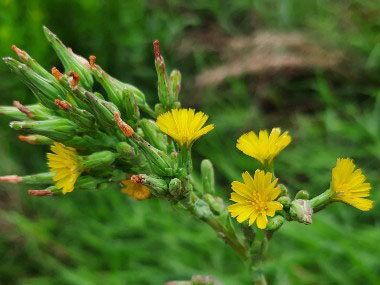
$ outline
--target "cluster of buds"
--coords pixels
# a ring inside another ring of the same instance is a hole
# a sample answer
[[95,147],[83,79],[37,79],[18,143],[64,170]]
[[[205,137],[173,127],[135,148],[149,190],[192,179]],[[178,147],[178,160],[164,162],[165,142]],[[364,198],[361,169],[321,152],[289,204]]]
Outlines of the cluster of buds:
[[[253,131],[243,135],[237,140],[237,148],[260,163],[262,168],[256,170],[253,176],[247,171],[242,174],[243,182],[232,181],[231,201],[236,202],[227,207],[222,199],[215,195],[215,182],[213,165],[207,158],[201,162],[201,183],[195,183],[191,152],[194,142],[214,128],[213,124],[204,126],[209,116],[191,109],[180,109],[179,95],[181,83],[180,71],[174,70],[169,75],[157,41],[153,42],[158,84],[158,102],[153,109],[148,104],[142,91],[107,74],[96,62],[96,56],[90,56],[88,60],[76,54],[59,40],[57,36],[44,27],[45,35],[61,61],[65,71],[59,71],[55,66],[49,72],[27,53],[15,46],[11,46],[21,61],[8,57],[3,59],[6,64],[31,90],[39,103],[26,106],[15,100],[12,106],[0,106],[0,113],[15,119],[10,124],[10,128],[27,133],[19,136],[21,141],[37,145],[51,145],[51,153],[47,154],[49,172],[20,177],[16,175],[0,176],[0,182],[46,185],[42,190],[31,189],[28,193],[34,196],[57,196],[76,191],[89,191],[116,190],[126,194],[139,201],[154,197],[168,200],[176,207],[186,210],[195,217],[211,226],[222,239],[236,251],[243,260],[248,260],[256,281],[262,280],[261,270],[258,265],[265,250],[267,239],[287,221],[296,221],[306,224],[312,224],[312,215],[336,200],[363,210],[372,209],[372,201],[368,199],[371,187],[360,169],[356,169],[352,159],[338,159],[336,167],[332,171],[332,180],[329,189],[320,195],[310,199],[307,190],[300,190],[292,199],[286,185],[280,184],[274,174],[274,158],[291,143],[291,138],[288,132],[281,133],[280,128],[275,128],[269,133],[261,130],[257,136]],[[106,93],[102,94],[94,90],[94,82],[98,82]],[[236,227],[232,218],[236,218],[241,227]]]

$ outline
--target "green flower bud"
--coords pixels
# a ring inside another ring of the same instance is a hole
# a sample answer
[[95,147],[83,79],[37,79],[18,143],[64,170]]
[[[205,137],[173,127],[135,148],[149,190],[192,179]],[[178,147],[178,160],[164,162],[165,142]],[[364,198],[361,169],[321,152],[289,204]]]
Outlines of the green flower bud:
[[123,110],[123,104],[125,91],[127,90],[135,96],[136,102],[140,109],[145,112],[153,116],[155,116],[154,112],[149,106],[146,101],[145,96],[140,90],[133,86],[129,84],[120,81],[114,78],[101,69],[100,65],[93,64],[91,67],[91,72],[106,91],[107,94],[111,102],[115,104],[120,110]]
[[224,202],[222,198],[214,196],[210,194],[205,194],[203,197],[203,198],[209,205],[212,211],[218,215],[225,213],[226,208]]
[[33,134],[35,135],[24,136],[22,135],[18,136],[19,140],[26,142],[30,144],[45,145],[50,145],[54,143],[55,142],[51,139],[47,137],[41,135],[37,135]]
[[173,70],[170,75],[170,83],[173,96],[175,101],[178,101],[179,94],[181,87],[181,74],[179,70]]
[[54,186],[51,186],[43,190],[28,190],[28,194],[31,196],[36,196],[40,197],[45,196],[58,196],[62,195],[62,189],[59,189]]
[[215,184],[214,171],[213,166],[210,160],[209,160],[206,159],[201,162],[201,172],[203,187],[203,192],[206,193],[215,193]]
[[179,197],[183,194],[184,190],[182,186],[182,182],[178,178],[174,178],[170,180],[169,185],[169,192],[174,198],[178,198]]
[[126,142],[121,142],[117,144],[116,149],[119,154],[124,158],[131,159],[136,157],[136,154],[135,149]]
[[270,231],[275,231],[279,229],[283,224],[285,220],[285,218],[284,217],[280,215],[277,215],[275,216],[269,220],[268,224],[266,229]]
[[75,184],[75,190],[97,190],[100,184],[103,183],[107,182],[107,180],[106,179],[93,177],[89,175],[81,175],[77,180]]
[[136,183],[140,183],[146,186],[150,189],[152,194],[158,197],[162,197],[166,195],[168,192],[168,186],[166,181],[155,176],[149,176],[145,174],[142,174],[138,175],[133,175],[131,178],[132,181]]
[[163,176],[171,176],[175,173],[175,169],[174,164],[170,157],[164,152],[154,147],[147,142],[141,137],[134,133],[132,136],[132,141],[137,144],[137,145],[142,152],[146,158],[152,170],[156,175]]
[[119,155],[110,151],[103,151],[99,152],[96,152],[88,156],[83,157],[83,161],[82,162],[84,169],[91,168],[107,167],[111,165]]
[[290,212],[291,218],[301,223],[307,224],[311,224],[312,222],[312,218],[313,210],[311,206],[311,204],[309,200],[305,200],[297,199],[299,200],[295,200],[291,203]]
[[94,128],[95,124],[95,117],[90,113],[85,110],[76,107],[65,101],[62,101],[57,99],[56,98],[55,103],[61,110],[65,111],[64,114],[70,119],[78,125],[81,129],[86,130],[91,130]]
[[43,78],[26,65],[19,62],[11,58],[7,57],[8,58],[3,58],[4,61],[10,69],[16,73],[21,79],[32,91],[36,97],[38,101],[47,107],[53,109],[55,108],[54,103],[54,99],[62,99],[62,95],[65,96],[65,90],[55,81]]
[[54,140],[61,141],[69,140],[76,134],[77,126],[69,120],[65,119],[54,119],[56,120],[36,121],[14,121],[10,123],[10,127],[16,130],[23,130],[35,133],[41,135],[45,136]]
[[165,111],[169,110],[173,108],[173,105],[176,100],[170,85],[166,70],[166,68],[164,60],[160,53],[159,46],[159,41],[155,39],[154,44],[155,60],[155,64],[158,80],[158,95],[160,103],[162,104],[165,110]]
[[55,34],[51,32],[48,28],[44,26],[43,28],[46,37],[50,43],[60,59],[65,69],[66,73],[73,71],[79,75],[80,79],[79,84],[86,89],[91,90],[94,82],[91,71],[89,70],[90,66],[87,60],[75,54],[71,49],[67,48]]
[[280,197],[276,200],[282,204],[284,208],[288,209],[290,207],[291,203],[291,199],[289,197],[285,196],[282,196]]
[[13,51],[17,54],[21,61],[25,63],[27,65],[34,71],[39,75],[45,78],[50,80],[54,80],[55,79],[54,76],[45,69],[34,59],[26,52],[18,48],[16,47],[18,46],[13,45],[12,48]]
[[50,110],[39,104],[25,106],[20,103],[21,102],[15,101],[13,103],[14,107],[6,106],[0,106],[0,114],[2,114],[18,120],[45,120],[55,118],[57,118]]
[[55,174],[50,172],[45,172],[47,173],[40,173],[32,175],[29,175],[21,177],[21,182],[27,184],[52,184],[54,183],[53,179],[52,179]]
[[158,102],[155,106],[155,112],[158,116],[159,115],[166,112],[167,110],[164,106],[163,104],[159,103]]
[[129,89],[124,89],[122,92],[122,96],[124,108],[126,112],[127,123],[129,123],[133,125],[140,119],[140,115],[139,108],[137,104],[136,97],[133,92]]
[[118,111],[117,107],[113,104],[104,100],[100,99],[90,92],[86,91],[84,93],[86,97],[86,99],[85,99],[92,110],[97,122],[98,122],[100,126],[102,126],[104,130],[109,131],[114,129],[115,128],[114,117],[114,113]]
[[149,143],[150,143],[155,147],[163,151],[167,150],[167,144],[165,143],[166,137],[160,132],[158,127],[154,121],[146,119],[142,119],[141,121],[140,119],[140,126],[144,134],[144,136]]
[[199,218],[199,219],[206,220],[212,217],[213,215],[209,206],[204,200],[199,199],[199,200],[196,201],[194,205],[194,212],[195,216]]
[[295,199],[301,199],[308,200],[310,195],[309,194],[307,190],[301,190],[299,191],[298,191],[295,197]]
[[280,186],[281,191],[280,196],[289,196],[289,192],[287,188],[284,184],[278,184],[279,188]]

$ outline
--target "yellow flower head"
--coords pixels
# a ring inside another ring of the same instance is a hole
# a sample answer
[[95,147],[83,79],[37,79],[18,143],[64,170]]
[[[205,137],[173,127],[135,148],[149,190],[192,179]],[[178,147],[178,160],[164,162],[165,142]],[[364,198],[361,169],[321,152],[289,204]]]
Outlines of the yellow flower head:
[[360,169],[355,169],[355,165],[352,159],[337,159],[336,167],[332,171],[332,188],[334,192],[332,199],[344,202],[353,206],[360,210],[365,211],[370,210],[373,206],[373,201],[363,198],[369,196],[370,194],[371,187],[370,183],[365,183],[366,178]]
[[213,124],[208,125],[204,127],[202,126],[207,122],[208,116],[201,112],[195,113],[195,109],[173,109],[170,111],[160,115],[157,119],[157,124],[162,131],[171,137],[178,142],[181,146],[185,144],[190,145],[196,140],[210,131],[214,128]]
[[252,131],[248,133],[244,134],[238,139],[236,147],[243,152],[243,153],[256,159],[263,165],[271,165],[274,158],[291,142],[291,138],[287,131],[281,134],[280,128],[273,128],[269,136],[267,130],[261,130],[258,136]]
[[47,153],[48,161],[48,165],[50,168],[50,172],[56,173],[52,180],[57,181],[56,186],[57,188],[62,189],[63,194],[74,191],[74,185],[77,179],[80,175],[82,170],[82,166],[80,160],[80,158],[77,154],[75,148],[67,147],[62,144],[55,142],[51,147],[51,151],[54,153]]
[[278,197],[281,191],[279,187],[276,187],[278,179],[272,180],[272,173],[268,172],[266,173],[262,170],[256,170],[253,179],[248,172],[242,173],[243,183],[236,181],[232,182],[232,188],[234,192],[231,193],[231,200],[237,203],[229,206],[228,205],[228,210],[231,214],[232,217],[237,217],[237,221],[241,223],[248,219],[251,226],[257,218],[257,226],[261,229],[265,229],[268,222],[267,216],[273,217],[276,211],[281,210],[283,207],[281,203],[277,201],[273,201]]
[[142,184],[133,182],[134,181],[128,180],[122,180],[122,183],[127,187],[122,188],[121,191],[121,192],[130,196],[137,200],[144,200],[149,198],[150,196],[150,192],[149,188]]

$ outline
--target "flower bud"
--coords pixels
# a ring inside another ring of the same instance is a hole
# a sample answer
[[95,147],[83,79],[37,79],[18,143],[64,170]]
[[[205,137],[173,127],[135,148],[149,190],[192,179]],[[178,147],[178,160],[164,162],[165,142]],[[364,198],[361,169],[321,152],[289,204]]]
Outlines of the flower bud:
[[117,107],[113,104],[104,100],[100,99],[93,94],[93,93],[86,91],[84,93],[86,97],[86,99],[85,99],[92,110],[97,122],[98,122],[100,126],[102,126],[104,130],[109,131],[114,129],[115,128],[114,119],[114,113],[118,111]]
[[48,28],[44,26],[44,32],[46,37],[52,46],[56,53],[60,59],[65,69],[66,73],[73,71],[78,74],[81,80],[80,80],[79,84],[88,90],[92,90],[92,87],[94,82],[91,71],[89,70],[90,66],[87,60],[75,54],[71,49],[66,47],[56,35],[51,32]]
[[10,123],[10,127],[16,130],[23,130],[35,133],[41,135],[45,136],[54,140],[61,141],[69,140],[76,134],[77,126],[69,120],[65,119],[54,119],[56,120],[36,121],[14,121]]
[[285,220],[285,218],[284,217],[280,215],[277,215],[275,216],[269,220],[268,224],[266,229],[270,231],[275,231],[279,229],[283,224]]
[[311,224],[312,222],[312,217],[313,211],[311,207],[311,204],[309,200],[305,200],[297,199],[299,200],[295,200],[291,203],[290,212],[291,218],[301,223],[307,224]]
[[308,200],[310,195],[309,194],[307,190],[301,190],[297,192],[295,198],[296,199],[301,199]]
[[136,143],[140,150],[142,151],[154,173],[159,176],[173,176],[176,169],[172,160],[166,153],[154,147],[147,142],[141,137],[134,133],[132,137],[133,142]]
[[84,191],[93,190],[97,190],[100,184],[103,183],[107,182],[106,179],[99,178],[90,176],[91,175],[81,175],[77,180],[75,184],[75,190]]
[[66,101],[62,101],[58,99],[57,98],[54,102],[61,110],[65,111],[66,116],[74,122],[82,129],[87,130],[91,130],[94,128],[95,122],[95,117],[90,113],[86,111],[76,107],[72,105]]
[[281,191],[280,196],[289,196],[289,192],[287,188],[284,184],[278,184],[279,188],[280,186]]
[[41,135],[31,135],[27,136],[19,135],[18,137],[20,141],[26,142],[30,144],[43,145],[50,145],[54,143],[54,141],[53,140]]
[[139,108],[137,104],[136,97],[133,92],[129,89],[124,89],[122,92],[123,96],[122,97],[122,101],[124,108],[121,110],[125,109],[126,110],[126,114],[127,122],[134,125],[139,120],[140,116]]
[[175,101],[178,101],[179,93],[181,89],[181,74],[179,70],[173,70],[170,75],[170,83],[172,91],[174,98]]
[[224,202],[222,198],[209,194],[205,194],[203,197],[203,199],[207,202],[210,207],[212,211],[219,215],[225,213],[226,208]]
[[164,111],[167,111],[173,108],[173,105],[176,100],[171,87],[169,83],[169,81],[164,60],[160,53],[159,42],[160,41],[156,40],[154,42],[155,64],[158,80],[158,94],[159,100],[163,107],[164,107]]
[[131,158],[135,158],[136,156],[136,154],[135,149],[126,142],[121,142],[117,144],[116,149],[119,154],[124,158],[130,159]]
[[62,99],[62,96],[65,96],[65,90],[55,81],[47,79],[39,75],[26,65],[19,62],[9,57],[3,59],[4,61],[10,69],[16,73],[21,79],[32,91],[36,97],[38,101],[48,108],[54,109],[54,99]]
[[200,199],[196,201],[194,205],[194,212],[195,216],[199,218],[199,219],[206,220],[212,217],[213,215],[208,204],[203,200]]
[[119,155],[110,151],[103,151],[99,152],[96,152],[88,156],[83,157],[83,161],[82,162],[84,169],[91,168],[107,167],[111,165]]
[[50,172],[46,172],[44,173],[40,173],[32,175],[29,175],[21,177],[21,181],[20,182],[27,184],[51,184],[53,183],[53,179],[52,179],[55,174]]
[[136,183],[140,183],[146,186],[151,190],[152,194],[158,197],[162,197],[166,195],[168,192],[168,186],[166,181],[162,179],[153,176],[149,176],[145,174],[141,174],[139,175],[133,175],[131,178],[132,181]]
[[182,182],[178,178],[174,178],[170,180],[169,185],[169,192],[174,198],[178,198],[179,197],[183,194],[184,190],[182,186]]
[[214,171],[213,166],[210,160],[209,160],[206,159],[201,162],[201,172],[203,187],[203,192],[206,193],[215,193],[215,184]]
[[91,71],[92,73],[105,90],[111,102],[115,104],[120,110],[123,110],[123,103],[126,89],[135,96],[135,100],[140,109],[149,114],[154,116],[154,112],[149,106],[146,101],[145,96],[140,90],[133,86],[129,84],[122,82],[111,76],[102,70],[100,66],[93,63],[91,67]]
[[20,49],[15,45],[12,45],[12,50],[17,54],[21,61],[27,65],[34,71],[39,75],[45,78],[52,80],[54,80],[54,76],[51,74],[45,69],[34,59],[26,52]]
[[290,207],[291,203],[291,199],[289,197],[285,196],[282,196],[278,198],[277,201],[281,203],[284,207],[284,208],[288,209]]
[[165,139],[166,139],[159,130],[159,129],[155,122],[147,119],[144,119],[140,120],[140,126],[144,134],[145,139],[155,147],[163,151],[167,150],[167,144],[165,143]]

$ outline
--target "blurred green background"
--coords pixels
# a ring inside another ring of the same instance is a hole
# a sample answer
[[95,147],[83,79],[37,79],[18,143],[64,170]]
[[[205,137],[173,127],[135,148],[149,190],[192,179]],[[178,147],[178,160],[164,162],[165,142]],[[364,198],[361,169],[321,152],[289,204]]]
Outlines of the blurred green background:
[[[202,158],[209,157],[216,167],[219,194],[228,199],[230,181],[240,179],[240,173],[245,170],[253,171],[258,165],[237,150],[234,145],[239,135],[246,131],[277,127],[289,130],[294,142],[276,159],[276,173],[292,190],[307,189],[314,195],[327,189],[336,157],[352,157],[364,171],[373,185],[374,209],[370,212],[362,212],[342,204],[335,204],[316,216],[311,227],[289,222],[276,234],[271,242],[265,267],[270,284],[380,284],[380,228],[377,221],[379,217],[380,149],[380,0],[317,0],[303,1],[203,0],[183,1],[177,0],[125,1],[79,0],[31,1],[0,0],[0,56],[14,56],[9,48],[13,43],[25,50],[47,68],[61,66],[42,33],[42,25],[46,25],[77,53],[86,57],[92,54],[97,55],[97,63],[114,76],[142,89],[153,104],[157,99],[152,40],[160,39],[162,52],[169,67],[181,69],[184,87],[180,95],[185,105],[207,112],[217,128],[195,145],[195,169]],[[30,198],[25,193],[27,188],[0,184],[0,284],[162,284],[169,280],[188,279],[195,274],[208,274],[227,284],[249,284],[249,276],[239,258],[206,226],[179,212],[175,213],[167,202],[153,200],[136,202],[119,193],[73,193],[62,198]],[[46,148],[18,142],[16,133],[8,128],[9,118],[0,117],[0,175],[33,173],[47,170],[44,155]],[[31,92],[0,62],[0,105],[10,105],[14,99],[26,103],[35,102]]]

